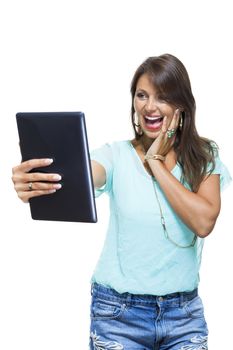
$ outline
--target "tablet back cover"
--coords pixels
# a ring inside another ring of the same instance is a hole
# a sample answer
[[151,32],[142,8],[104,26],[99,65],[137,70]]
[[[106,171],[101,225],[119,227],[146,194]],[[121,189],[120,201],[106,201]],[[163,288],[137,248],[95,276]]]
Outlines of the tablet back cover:
[[54,162],[49,166],[32,170],[36,172],[59,173],[62,177],[61,183],[63,187],[53,194],[32,198],[29,200],[31,213],[32,218],[38,220],[49,220],[79,222],[97,222],[97,218],[92,177],[88,143],[85,121],[85,115],[81,112],[45,112],[41,113],[17,113],[16,116],[22,157],[22,161],[35,158],[53,158]]

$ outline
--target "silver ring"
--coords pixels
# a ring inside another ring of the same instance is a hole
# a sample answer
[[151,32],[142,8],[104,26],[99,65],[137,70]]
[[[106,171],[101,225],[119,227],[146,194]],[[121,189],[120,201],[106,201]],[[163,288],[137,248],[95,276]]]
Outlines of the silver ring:
[[167,136],[168,138],[172,138],[176,132],[176,129],[168,129],[167,132]]
[[29,182],[28,187],[29,191],[32,191],[33,190],[32,186],[32,182]]

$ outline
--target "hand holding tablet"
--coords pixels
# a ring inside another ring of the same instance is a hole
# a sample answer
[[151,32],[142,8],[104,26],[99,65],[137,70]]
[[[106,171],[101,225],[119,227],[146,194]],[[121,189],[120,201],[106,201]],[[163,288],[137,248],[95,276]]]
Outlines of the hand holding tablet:
[[[27,172],[30,179],[25,185],[28,191],[33,193],[28,194],[32,218],[39,220],[55,220],[62,221],[93,222],[97,221],[93,184],[84,114],[81,112],[53,112],[44,113],[19,113],[16,115],[23,163],[19,167],[25,167],[24,172]],[[45,193],[49,195],[41,195]]]

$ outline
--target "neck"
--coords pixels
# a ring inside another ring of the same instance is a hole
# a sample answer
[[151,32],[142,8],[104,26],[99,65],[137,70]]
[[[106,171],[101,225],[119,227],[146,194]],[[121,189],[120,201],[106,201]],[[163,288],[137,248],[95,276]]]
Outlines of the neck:
[[144,153],[146,153],[154,141],[156,139],[149,138],[144,135],[138,140],[138,143],[141,147]]
[[[144,135],[138,140],[134,139],[131,141],[133,146],[139,151],[143,153],[145,155],[150,147],[154,141],[156,139],[146,138],[148,137],[143,137]],[[172,157],[175,159],[177,158],[176,153],[173,147],[168,153],[167,156],[167,158],[171,156]]]

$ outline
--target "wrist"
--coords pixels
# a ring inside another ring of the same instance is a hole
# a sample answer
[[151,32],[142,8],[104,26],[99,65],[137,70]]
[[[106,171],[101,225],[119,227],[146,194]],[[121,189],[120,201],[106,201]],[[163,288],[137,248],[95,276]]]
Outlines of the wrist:
[[162,162],[166,161],[165,160],[165,157],[161,155],[157,154],[152,154],[154,155],[150,154],[146,154],[144,159],[146,160],[144,161],[154,160],[158,160]]

